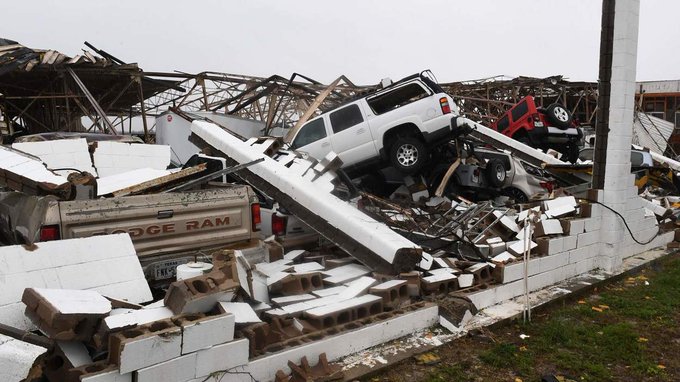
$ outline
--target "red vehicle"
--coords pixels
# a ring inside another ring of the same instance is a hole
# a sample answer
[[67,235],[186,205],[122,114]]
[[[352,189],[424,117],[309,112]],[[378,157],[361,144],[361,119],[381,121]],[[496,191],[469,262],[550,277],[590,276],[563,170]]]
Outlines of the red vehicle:
[[562,158],[574,163],[578,158],[580,142],[582,141],[583,134],[578,122],[564,106],[557,104],[551,104],[547,108],[537,107],[533,96],[527,96],[509,110],[490,127],[503,134],[528,145],[542,150],[553,149],[562,153]]

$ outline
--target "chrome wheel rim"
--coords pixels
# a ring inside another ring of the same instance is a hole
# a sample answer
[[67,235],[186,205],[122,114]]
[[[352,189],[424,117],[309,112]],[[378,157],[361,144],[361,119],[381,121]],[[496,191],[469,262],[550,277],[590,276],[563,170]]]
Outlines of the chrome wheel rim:
[[401,166],[408,167],[413,166],[417,162],[418,158],[418,149],[414,145],[410,144],[403,144],[398,148],[397,153],[397,161]]

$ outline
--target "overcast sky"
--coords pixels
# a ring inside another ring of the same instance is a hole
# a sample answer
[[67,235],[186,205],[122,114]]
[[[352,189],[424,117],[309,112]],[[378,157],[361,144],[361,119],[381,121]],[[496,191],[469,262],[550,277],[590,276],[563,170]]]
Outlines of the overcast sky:
[[[441,82],[483,78],[498,75],[543,77],[559,73],[572,80],[596,81],[599,48],[601,0],[469,0],[371,1],[367,0],[233,1],[122,0],[118,1],[63,0],[59,1],[16,1],[3,5],[0,37],[16,40],[29,47],[55,49],[71,56],[79,53],[87,41],[127,62],[137,62],[146,71],[181,71],[195,73],[207,70],[261,76],[279,74],[287,77],[297,72],[327,83],[343,73],[357,84],[374,84],[384,77],[399,78],[430,67]],[[680,0],[641,0],[637,80],[680,79]]]

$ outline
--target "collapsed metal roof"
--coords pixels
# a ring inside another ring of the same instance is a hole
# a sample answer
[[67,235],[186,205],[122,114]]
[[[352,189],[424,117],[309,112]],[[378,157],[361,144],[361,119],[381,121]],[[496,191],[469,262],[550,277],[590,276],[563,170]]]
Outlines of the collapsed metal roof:
[[120,133],[105,116],[128,116],[132,111],[132,107],[147,98],[176,86],[174,81],[164,81],[147,78],[142,70],[134,63],[127,64],[102,51],[94,53],[84,49],[81,55],[69,56],[55,50],[32,49],[11,40],[0,38],[0,113],[2,117],[0,124],[6,134],[22,131],[33,133],[56,131],[84,131],[80,118],[89,115],[94,122],[90,129],[111,133]]

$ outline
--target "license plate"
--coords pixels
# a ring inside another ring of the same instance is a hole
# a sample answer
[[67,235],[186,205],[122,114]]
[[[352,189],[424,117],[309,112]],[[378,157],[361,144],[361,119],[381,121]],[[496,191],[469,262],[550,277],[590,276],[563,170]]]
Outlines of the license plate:
[[170,260],[164,262],[158,263],[154,265],[154,279],[157,280],[172,278],[174,278],[176,274],[176,267],[187,262],[187,260]]
[[544,126],[542,122],[536,122],[534,123],[535,127],[542,127]]

